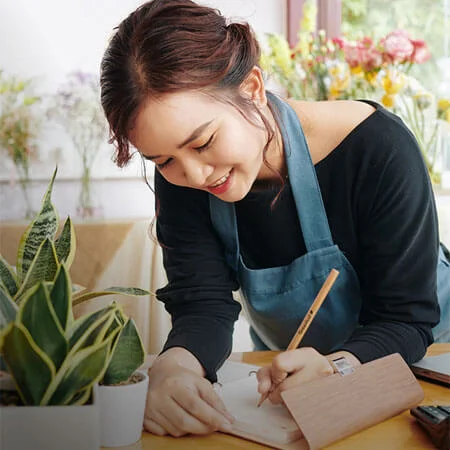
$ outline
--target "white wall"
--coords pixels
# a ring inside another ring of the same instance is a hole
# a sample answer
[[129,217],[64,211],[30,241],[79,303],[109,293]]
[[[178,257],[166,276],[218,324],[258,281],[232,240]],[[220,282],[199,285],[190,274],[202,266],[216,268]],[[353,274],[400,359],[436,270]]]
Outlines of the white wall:
[[[0,70],[25,78],[34,78],[36,90],[42,95],[51,95],[65,79],[66,74],[75,70],[98,73],[101,57],[114,27],[143,1],[136,0],[0,0]],[[81,171],[81,165],[70,141],[62,130],[49,123],[45,123],[40,141],[40,158],[33,164],[31,172],[33,179],[42,181],[33,183],[32,198],[40,198],[56,162],[59,168],[58,179],[66,182],[64,207],[75,202],[75,198],[78,194],[77,179]],[[204,0],[200,2],[219,9],[227,17],[246,20],[252,25],[258,35],[268,32],[285,33],[286,0]],[[20,218],[20,206],[12,205],[21,201],[20,191],[8,188],[16,177],[13,164],[2,156],[0,162],[0,190],[2,211],[1,219]],[[140,177],[141,172],[138,160],[128,168],[118,169],[111,160],[112,148],[107,143],[100,150],[93,168],[93,176],[100,179]],[[116,216],[118,208],[121,216],[135,215],[141,203],[148,203],[138,194],[120,208],[116,204],[110,205],[107,199],[111,197],[111,184],[96,181],[96,193],[105,200],[103,207],[105,217]],[[122,190],[126,186],[122,183],[117,189]]]

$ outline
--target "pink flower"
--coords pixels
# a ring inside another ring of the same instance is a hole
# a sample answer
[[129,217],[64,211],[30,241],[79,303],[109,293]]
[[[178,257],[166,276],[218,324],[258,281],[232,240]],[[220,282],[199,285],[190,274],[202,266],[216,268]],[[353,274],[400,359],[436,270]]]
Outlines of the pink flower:
[[363,58],[363,62],[362,66],[365,72],[370,72],[380,68],[382,64],[383,61],[381,52],[374,48],[370,49],[369,49],[364,53]]
[[410,60],[414,51],[414,46],[408,34],[405,30],[395,30],[387,35],[386,37],[380,40],[380,44],[383,49],[383,57],[386,63],[402,63]]
[[332,37],[332,42],[340,49],[344,49],[346,43],[343,38],[338,37],[334,37],[333,39]]
[[361,53],[362,49],[361,45],[358,44],[360,43],[356,43],[352,42],[354,43],[344,43],[344,50],[345,58],[350,68],[354,68],[360,66],[361,58]]
[[410,62],[420,64],[425,62],[431,58],[431,54],[425,41],[421,40],[411,40],[412,43],[414,47],[414,49],[413,53],[410,58]]
[[378,69],[383,64],[382,55],[378,49],[375,46],[372,39],[368,37],[365,37],[359,41],[350,43],[344,43],[344,47],[345,59],[351,68],[361,67],[364,71],[369,72]]

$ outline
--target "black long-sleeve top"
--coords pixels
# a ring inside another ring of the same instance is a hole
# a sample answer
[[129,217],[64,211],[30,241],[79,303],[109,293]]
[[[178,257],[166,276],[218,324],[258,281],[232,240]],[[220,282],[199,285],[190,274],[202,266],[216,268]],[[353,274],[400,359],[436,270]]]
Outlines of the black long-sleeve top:
[[[362,298],[359,327],[341,348],[352,353],[363,363],[398,351],[409,364],[420,359],[433,341],[431,329],[439,320],[436,286],[436,270],[439,244],[437,218],[432,189],[425,166],[415,139],[401,120],[375,103],[377,109],[351,132],[328,156],[315,165],[318,180],[333,239],[353,266],[359,278]],[[156,294],[171,315],[173,326],[163,350],[176,346],[184,347],[197,357],[205,369],[207,378],[215,382],[216,371],[231,351],[233,326],[241,307],[232,297],[232,290],[239,288],[235,275],[225,261],[223,245],[212,226],[209,213],[208,192],[170,185],[156,170],[155,189],[159,208],[157,218],[157,236],[163,247],[163,260],[169,283]],[[252,191],[242,200],[235,203],[241,252],[247,265],[254,269],[285,265],[306,252],[291,190],[288,182],[273,209],[270,204],[280,187]]]

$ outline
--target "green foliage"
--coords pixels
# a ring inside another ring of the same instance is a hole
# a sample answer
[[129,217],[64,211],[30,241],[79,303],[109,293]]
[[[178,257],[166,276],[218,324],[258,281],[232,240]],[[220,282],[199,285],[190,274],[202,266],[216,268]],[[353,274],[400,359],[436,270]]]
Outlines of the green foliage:
[[144,347],[134,321],[125,316],[120,306],[114,302],[104,308],[74,319],[72,306],[96,297],[113,294],[132,295],[149,295],[147,291],[138,288],[112,287],[99,292],[84,290],[77,292],[73,289],[68,270],[74,258],[76,240],[72,222],[68,217],[58,239],[56,235],[59,221],[57,212],[51,201],[51,194],[56,173],[56,169],[43,199],[41,210],[25,231],[19,245],[16,269],[8,264],[0,254],[0,360],[12,377],[23,402],[27,405],[84,404],[90,397],[93,384],[100,382],[105,384],[125,382],[144,361]]

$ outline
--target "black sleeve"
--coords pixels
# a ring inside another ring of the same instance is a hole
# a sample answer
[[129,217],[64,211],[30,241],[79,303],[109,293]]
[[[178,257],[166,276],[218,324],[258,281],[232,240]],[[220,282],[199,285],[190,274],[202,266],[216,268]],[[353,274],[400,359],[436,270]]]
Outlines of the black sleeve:
[[[428,346],[433,342],[432,327],[439,322],[439,311],[436,288],[436,273],[439,243],[437,217],[432,188],[425,165],[415,139],[406,127],[393,115],[389,121],[384,120],[384,128],[379,131],[379,135],[371,137],[378,147],[361,171],[364,177],[359,183],[358,202],[358,234],[360,253],[360,263],[357,270],[360,281],[363,301],[360,319],[361,325],[341,349],[355,354],[363,363],[398,351],[409,364],[423,357]],[[384,115],[392,115],[385,110]]]
[[163,250],[163,261],[169,283],[157,292],[157,298],[163,302],[172,319],[172,327],[163,351],[176,346],[185,348],[197,358],[205,369],[206,377],[212,382],[216,381],[216,371],[231,352],[233,327],[241,308],[239,303],[233,299],[232,292],[238,288],[232,272],[225,260],[223,247],[210,222],[208,193],[171,185],[155,170],[155,184],[157,224],[157,236]]

